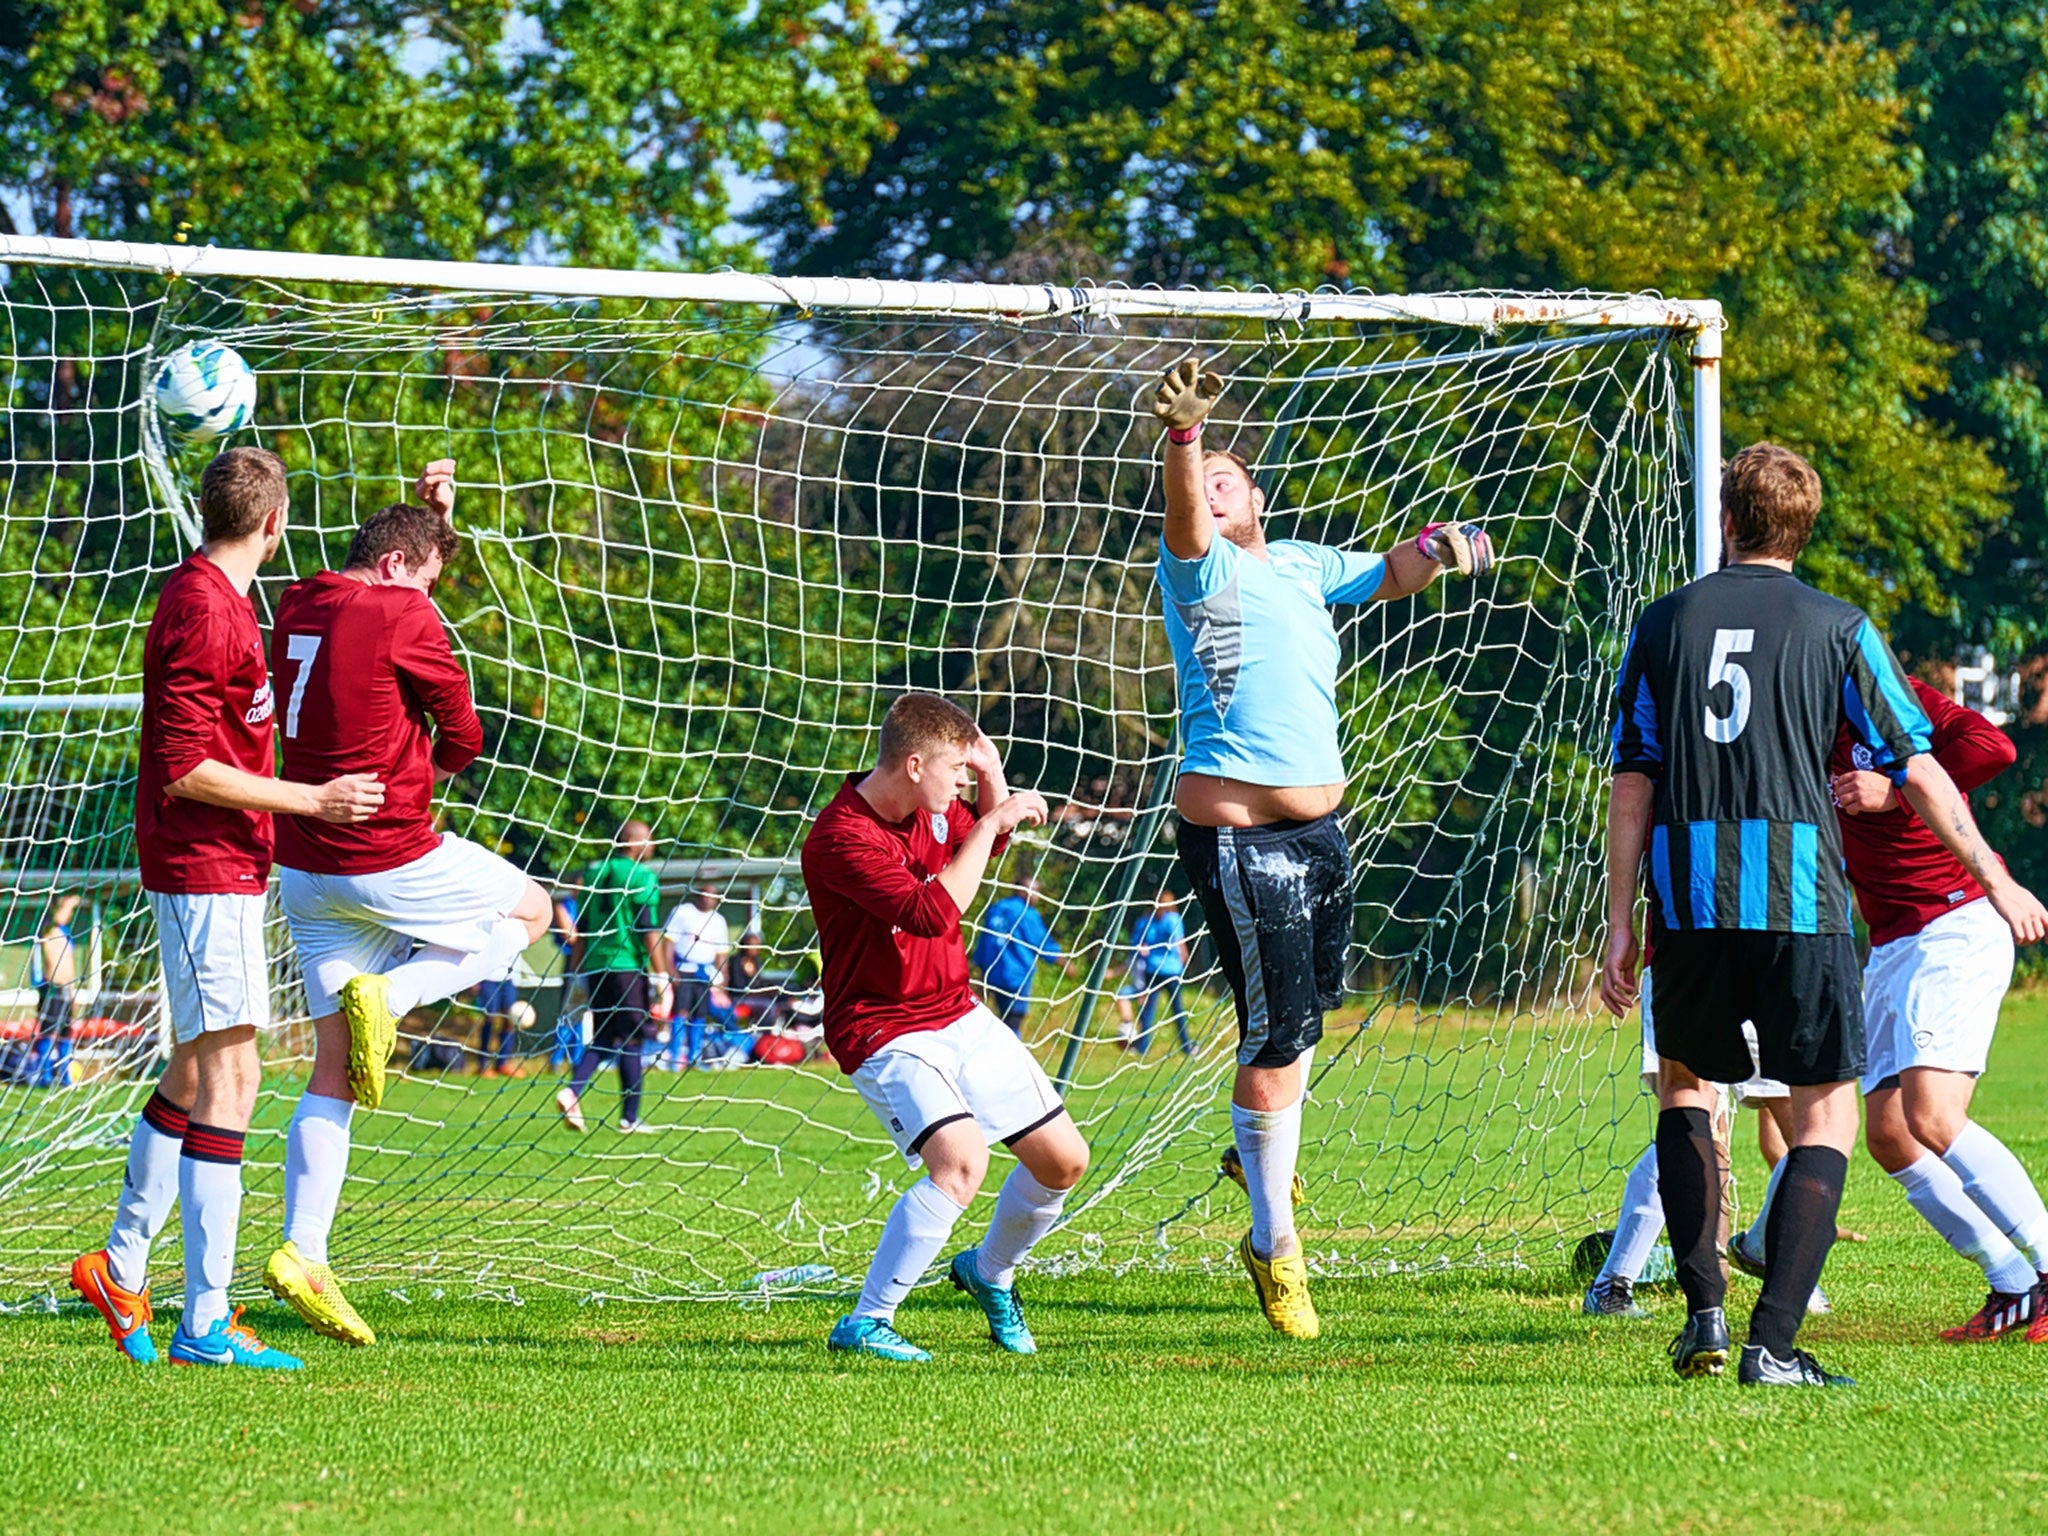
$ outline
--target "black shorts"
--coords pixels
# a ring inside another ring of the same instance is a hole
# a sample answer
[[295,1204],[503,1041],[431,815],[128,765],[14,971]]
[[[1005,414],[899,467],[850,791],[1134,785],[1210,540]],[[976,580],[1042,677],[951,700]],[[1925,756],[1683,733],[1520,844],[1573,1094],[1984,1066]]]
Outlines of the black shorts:
[[615,1051],[638,1045],[647,1033],[650,1021],[648,1009],[649,993],[647,976],[641,971],[597,971],[586,974],[593,1024],[591,1045],[596,1048]]
[[54,985],[45,983],[38,988],[37,1038],[62,1040],[70,1037],[73,1020],[74,987],[69,984]]
[[[1860,1078],[1865,1059],[1861,977],[1853,936],[1715,929],[1657,932],[1651,969],[1655,996],[1653,1023],[1657,1051],[1707,1081],[1739,1084],[1757,1073],[1796,1086],[1824,1085]],[[1759,1045],[1754,1065],[1742,1029],[1744,1021],[1753,1021]]]
[[1334,812],[1311,822],[1281,822],[1253,828],[1210,828],[1180,821],[1177,845],[1179,860],[1202,907],[1224,971],[1232,987],[1240,1031],[1239,1064],[1278,1068],[1292,1063],[1321,1039],[1324,1011],[1340,1006],[1353,917],[1353,890],[1348,851]]

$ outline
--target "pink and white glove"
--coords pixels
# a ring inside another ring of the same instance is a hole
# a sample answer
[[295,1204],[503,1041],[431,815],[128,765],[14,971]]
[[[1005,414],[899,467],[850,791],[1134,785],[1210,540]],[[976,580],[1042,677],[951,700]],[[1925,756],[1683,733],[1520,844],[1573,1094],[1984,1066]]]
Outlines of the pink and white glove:
[[1418,551],[1435,561],[1446,570],[1454,570],[1461,576],[1474,577],[1486,574],[1493,567],[1496,557],[1492,539],[1477,522],[1429,524],[1423,529],[1415,541]]

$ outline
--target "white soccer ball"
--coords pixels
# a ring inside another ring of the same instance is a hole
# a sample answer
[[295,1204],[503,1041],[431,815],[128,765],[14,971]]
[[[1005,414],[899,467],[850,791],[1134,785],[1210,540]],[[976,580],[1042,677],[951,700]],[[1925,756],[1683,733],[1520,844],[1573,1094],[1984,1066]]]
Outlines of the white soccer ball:
[[537,1015],[534,1006],[524,999],[518,999],[512,1004],[509,1014],[510,1022],[519,1030],[529,1030],[535,1026]]
[[219,342],[197,341],[181,345],[164,360],[150,386],[157,415],[164,432],[184,442],[202,442],[235,432],[252,421],[256,398],[256,376],[237,352]]

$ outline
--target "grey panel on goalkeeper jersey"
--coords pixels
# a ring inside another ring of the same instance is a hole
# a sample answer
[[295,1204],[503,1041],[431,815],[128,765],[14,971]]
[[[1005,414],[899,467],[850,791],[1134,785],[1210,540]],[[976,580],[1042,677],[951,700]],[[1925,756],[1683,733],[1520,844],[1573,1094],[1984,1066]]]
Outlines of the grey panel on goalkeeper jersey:
[[[1167,597],[1189,634],[1194,657],[1202,669],[1207,688],[1219,720],[1227,713],[1236,687],[1242,658],[1243,632],[1243,605],[1238,577],[1233,575],[1226,585],[1207,597],[1189,604]],[[1182,700],[1184,713],[1191,701]]]

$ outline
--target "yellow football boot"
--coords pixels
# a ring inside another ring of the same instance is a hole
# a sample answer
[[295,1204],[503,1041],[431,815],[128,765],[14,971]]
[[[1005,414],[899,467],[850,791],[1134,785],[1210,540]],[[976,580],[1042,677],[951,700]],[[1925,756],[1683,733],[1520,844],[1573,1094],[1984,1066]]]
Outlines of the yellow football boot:
[[1248,1232],[1239,1246],[1239,1254],[1252,1280],[1263,1312],[1274,1330],[1290,1338],[1312,1340],[1319,1336],[1320,1322],[1309,1294],[1305,1261],[1299,1254],[1267,1260],[1257,1257]]
[[[1248,1193],[1248,1186],[1239,1151],[1233,1144],[1226,1147],[1221,1156],[1220,1173],[1231,1180]],[[1298,1171],[1291,1175],[1291,1206],[1298,1208],[1305,1202],[1305,1184]]]
[[377,1342],[374,1332],[347,1300],[331,1267],[307,1262],[289,1240],[269,1257],[262,1278],[272,1294],[289,1304],[312,1331],[352,1346],[365,1347]]
[[397,1021],[388,1004],[389,980],[384,976],[362,972],[350,978],[339,990],[338,1002],[351,1034],[346,1075],[358,1105],[373,1111],[381,1105],[385,1091],[387,1066],[395,1043]]

